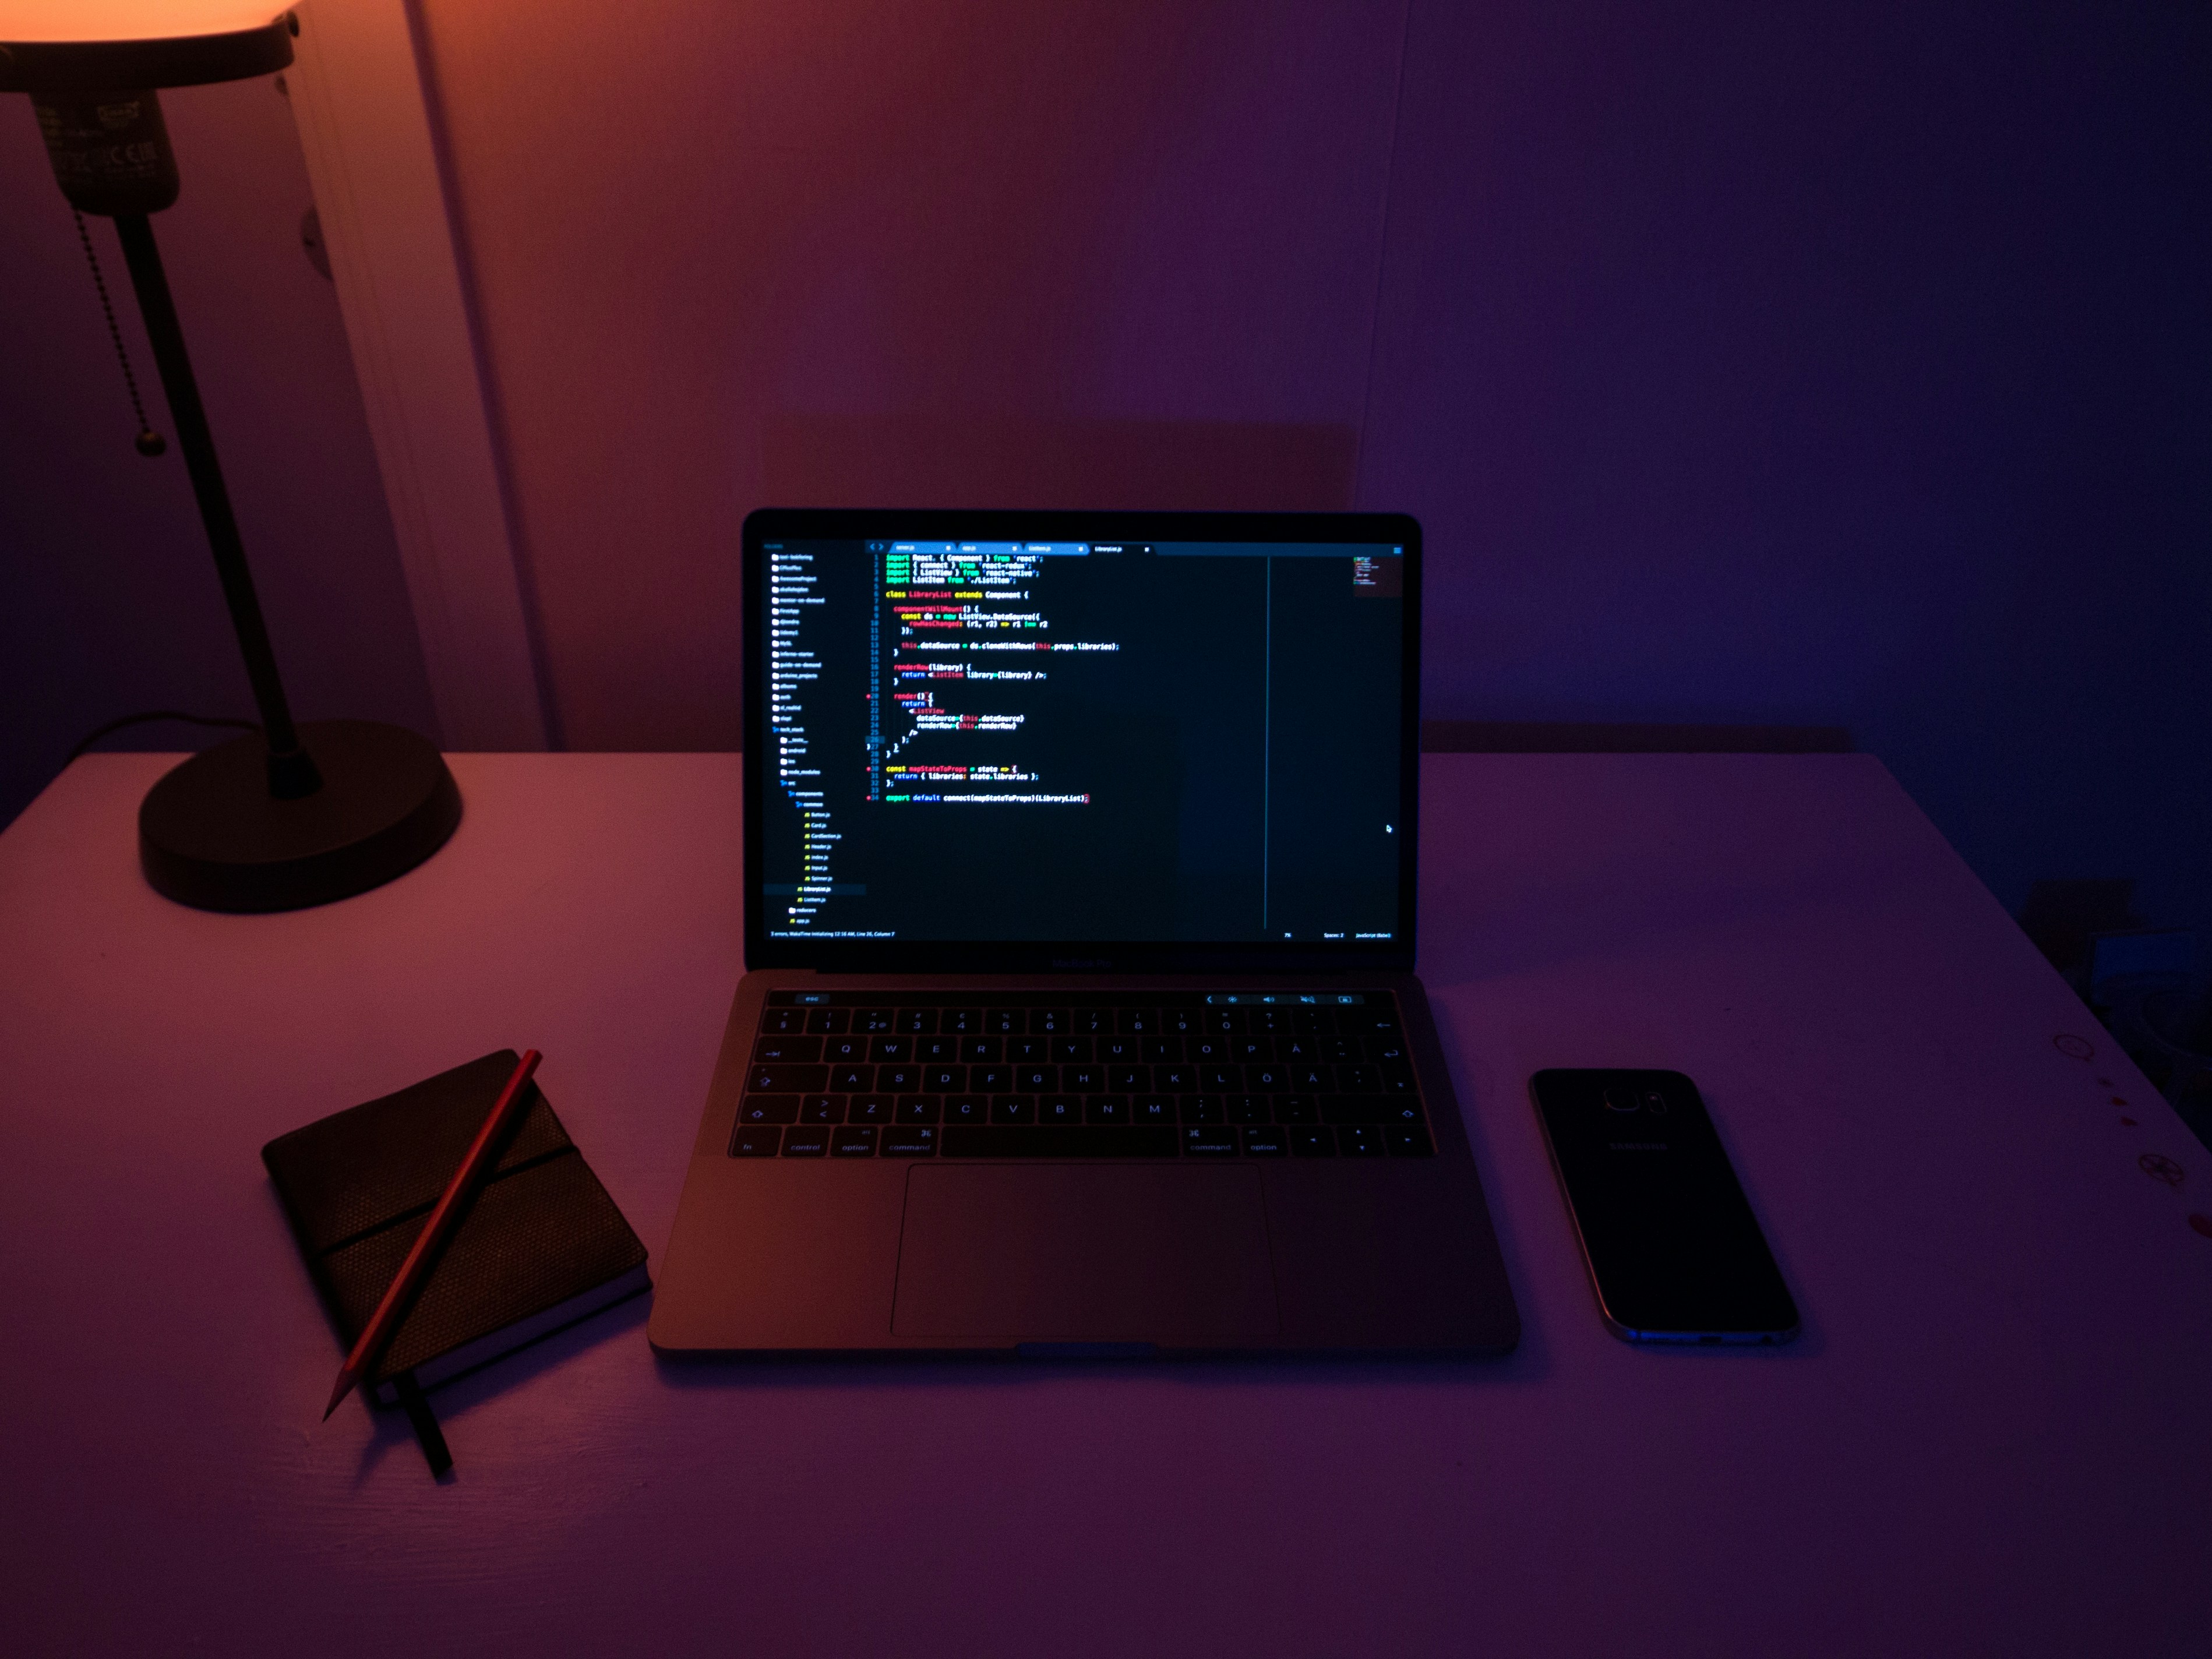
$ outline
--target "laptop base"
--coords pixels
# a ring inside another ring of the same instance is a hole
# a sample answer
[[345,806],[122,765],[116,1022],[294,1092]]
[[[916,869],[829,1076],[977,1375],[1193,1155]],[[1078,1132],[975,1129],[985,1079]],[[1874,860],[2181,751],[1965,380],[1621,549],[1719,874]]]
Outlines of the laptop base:
[[1051,994],[1071,1006],[1137,1003],[1190,991],[1254,997],[1334,994],[1311,980],[1154,978],[1112,985],[1089,980],[851,976],[764,970],[741,981],[694,1152],[648,1332],[663,1353],[1087,1352],[1497,1354],[1512,1349],[1519,1321],[1419,981],[1411,975],[1363,975],[1361,986],[1394,998],[1434,1143],[1432,1157],[1236,1158],[732,1157],[761,1026],[777,994],[861,992],[888,1007],[904,999],[989,1006],[990,995]]

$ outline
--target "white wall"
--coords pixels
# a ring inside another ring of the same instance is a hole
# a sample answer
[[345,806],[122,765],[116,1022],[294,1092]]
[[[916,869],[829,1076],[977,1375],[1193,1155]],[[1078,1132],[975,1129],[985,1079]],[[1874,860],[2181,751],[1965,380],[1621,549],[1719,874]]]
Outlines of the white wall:
[[[738,737],[737,522],[767,501],[1365,505],[1414,510],[1431,532],[1431,714],[1460,717],[1843,723],[1885,758],[2008,905],[2039,875],[2135,875],[2154,920],[2212,924],[2212,764],[2203,672],[2212,524],[2212,22],[2195,4],[1615,5],[1420,0],[830,0],[772,7],[677,0],[623,10],[574,0],[421,0],[419,11],[555,726],[576,747],[729,746]],[[331,684],[356,713],[410,696],[387,637],[404,604],[386,554],[362,554],[360,647]],[[303,265],[212,234],[196,246],[219,295]],[[353,501],[366,459],[356,434],[273,471]],[[27,203],[52,191],[19,100],[0,186]],[[284,585],[310,579],[264,523],[280,644],[316,624]],[[254,361],[236,391],[305,410],[331,382]],[[75,302],[51,270],[17,347],[29,362]],[[11,509],[82,495],[43,463]],[[4,387],[0,417],[31,432],[33,395]],[[173,634],[137,614],[119,660]],[[101,384],[97,350],[41,384]]]

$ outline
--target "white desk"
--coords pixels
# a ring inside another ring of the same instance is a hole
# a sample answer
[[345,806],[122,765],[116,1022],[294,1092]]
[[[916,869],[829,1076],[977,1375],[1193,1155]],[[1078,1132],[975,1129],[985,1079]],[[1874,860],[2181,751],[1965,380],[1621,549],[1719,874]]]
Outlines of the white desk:
[[[0,1645],[13,1652],[820,1652],[2203,1653],[2212,1648],[2212,1164],[1875,761],[1857,757],[1431,757],[1426,764],[1421,958],[1526,1327],[1516,1354],[1487,1364],[663,1366],[648,1350],[639,1304],[436,1395],[459,1469],[434,1485],[401,1420],[352,1403],[316,1423],[339,1355],[257,1160],[273,1134],[500,1046],[541,1046],[546,1091],[659,1261],[740,956],[735,757],[455,757],[467,817],[445,852],[392,886],[322,910],[252,919],[188,912],[152,895],[134,866],[134,809],[161,757],[81,760],[0,838]],[[1640,1352],[1601,1328],[1523,1088],[1550,1065],[1675,1066],[1700,1082],[1806,1317],[1803,1340],[1780,1352]],[[2179,1188],[2144,1172],[2146,1153],[2184,1167]]]

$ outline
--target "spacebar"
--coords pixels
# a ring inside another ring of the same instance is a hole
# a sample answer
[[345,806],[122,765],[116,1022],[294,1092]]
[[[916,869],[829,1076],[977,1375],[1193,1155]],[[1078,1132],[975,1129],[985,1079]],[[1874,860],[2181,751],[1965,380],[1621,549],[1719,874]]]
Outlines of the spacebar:
[[943,1133],[940,1156],[952,1158],[1177,1158],[1177,1134],[1174,1127],[1024,1127],[979,1125],[947,1127]]

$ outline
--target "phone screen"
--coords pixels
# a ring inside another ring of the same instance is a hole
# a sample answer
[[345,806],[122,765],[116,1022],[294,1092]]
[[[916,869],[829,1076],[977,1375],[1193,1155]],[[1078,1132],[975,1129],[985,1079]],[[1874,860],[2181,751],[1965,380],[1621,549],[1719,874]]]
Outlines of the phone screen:
[[1799,1315],[1694,1085],[1680,1072],[1629,1070],[1546,1070],[1531,1078],[1531,1089],[1607,1322],[1627,1340],[1659,1342],[1777,1343],[1797,1335]]

